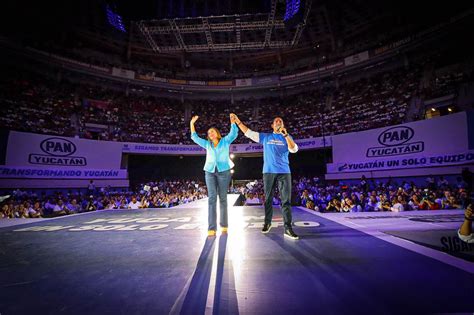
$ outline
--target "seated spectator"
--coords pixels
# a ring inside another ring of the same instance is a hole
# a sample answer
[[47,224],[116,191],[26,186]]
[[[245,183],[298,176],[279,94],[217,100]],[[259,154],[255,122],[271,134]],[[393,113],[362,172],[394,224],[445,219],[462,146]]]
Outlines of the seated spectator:
[[361,207],[363,212],[366,207],[368,200],[368,198],[366,194],[365,193],[361,193],[358,198],[358,203]]
[[94,196],[92,195],[90,195],[88,200],[84,200],[82,209],[83,208],[85,212],[89,211],[93,211],[97,210],[97,205],[94,199]]
[[53,214],[53,210],[56,205],[53,198],[47,198],[45,202],[43,207],[45,216],[48,216]]
[[[140,203],[141,203],[141,208],[147,208],[149,207],[149,203],[145,196],[143,196]],[[188,203],[189,201],[190,200],[186,197],[188,196],[183,196],[182,203]]]
[[327,212],[341,212],[342,210],[341,203],[338,198],[334,198],[327,204],[326,211]]
[[126,199],[124,198],[122,198],[120,202],[119,209],[128,209],[128,204]]
[[9,210],[9,206],[8,204],[4,204],[2,207],[2,209],[0,215],[1,218],[11,218],[11,215]]
[[301,195],[300,197],[301,201],[301,205],[304,206],[309,202],[307,201],[312,201],[313,199],[313,198],[309,193],[307,189],[305,189]]
[[413,210],[419,210],[420,208],[420,203],[418,195],[414,194],[411,198],[408,204],[410,209]]
[[81,210],[81,206],[78,204],[76,199],[74,198],[69,202],[67,204],[68,214],[79,213]]
[[344,199],[344,203],[342,206],[343,212],[361,212],[362,210],[361,206],[353,203],[352,199],[351,199],[347,197]]
[[250,193],[247,197],[245,203],[245,205],[250,205],[261,204],[261,203],[260,199],[259,199],[257,194]]
[[68,214],[68,210],[67,207],[62,200],[63,199],[58,199],[58,200],[54,207],[53,208],[53,216],[59,216],[66,215]]
[[405,209],[402,203],[401,202],[401,196],[396,197],[398,198],[393,198],[392,202],[392,206],[390,208],[391,211],[394,212],[401,212],[405,210]]
[[421,210],[436,210],[440,209],[440,207],[438,203],[436,202],[433,194],[426,194],[422,199],[420,203],[419,208]]
[[380,198],[380,211],[391,211],[391,204],[388,200],[385,194],[381,194],[379,198]]
[[132,199],[128,205],[128,209],[139,209],[143,207],[141,202],[137,201],[137,200],[136,196],[132,196]]
[[369,198],[369,200],[365,206],[365,211],[369,211],[370,212],[375,211],[379,211],[381,210],[380,205],[380,203],[379,203],[374,195],[371,195]]
[[459,188],[458,195],[459,195],[458,200],[461,206],[461,208],[468,208],[466,207],[470,204],[471,200],[467,193],[466,189],[462,188],[460,190]]
[[455,198],[454,196],[450,195],[447,200],[443,200],[442,207],[440,208],[445,209],[460,209],[461,207],[461,206]]
[[108,202],[104,203],[104,209],[108,210],[117,209],[118,207],[117,203],[115,199],[116,198],[110,198],[112,199],[107,199],[107,201]]
[[14,214],[15,218],[28,218],[28,209],[23,205],[25,204],[18,204],[20,205],[16,205],[14,209]]
[[305,206],[306,206],[307,209],[314,210],[318,211],[319,209],[316,208],[315,210],[315,205],[313,201],[312,200],[308,200]]
[[38,218],[43,216],[43,209],[42,209],[39,201],[35,201],[33,207],[29,207],[28,212],[30,218]]

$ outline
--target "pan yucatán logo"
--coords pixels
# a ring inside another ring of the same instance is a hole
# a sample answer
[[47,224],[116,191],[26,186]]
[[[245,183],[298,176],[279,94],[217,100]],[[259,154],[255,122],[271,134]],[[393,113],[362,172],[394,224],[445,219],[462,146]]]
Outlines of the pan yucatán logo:
[[409,141],[415,136],[415,132],[412,128],[404,126],[397,126],[399,127],[394,127],[384,130],[378,137],[378,142],[383,146],[379,147],[372,147],[368,148],[366,155],[368,157],[380,157],[400,155],[410,154],[422,152],[424,151],[424,142],[420,141],[412,142]]
[[46,165],[67,166],[83,166],[87,165],[86,157],[72,156],[77,150],[76,145],[71,141],[63,138],[55,137],[44,139],[40,144],[40,148],[45,154],[37,154],[33,153],[29,155],[29,163],[34,164]]

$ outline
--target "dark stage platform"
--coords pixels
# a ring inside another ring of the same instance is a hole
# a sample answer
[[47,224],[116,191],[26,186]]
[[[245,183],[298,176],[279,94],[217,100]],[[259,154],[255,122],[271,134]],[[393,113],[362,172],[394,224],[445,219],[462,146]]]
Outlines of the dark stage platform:
[[[474,276],[472,262],[446,253],[433,254],[434,249],[406,240],[412,235],[406,232],[402,238],[394,236],[399,219],[392,219],[392,228],[383,220],[383,230],[391,230],[385,239],[373,231],[362,231],[360,221],[348,215],[334,219],[332,215],[316,214],[294,207],[295,230],[303,239],[296,241],[284,238],[280,212],[276,211],[274,227],[268,235],[260,234],[264,210],[260,207],[230,207],[230,234],[210,239],[206,237],[206,200],[172,209],[102,211],[0,227],[0,314],[239,314],[354,314],[474,312]],[[370,221],[375,225],[383,219]]]

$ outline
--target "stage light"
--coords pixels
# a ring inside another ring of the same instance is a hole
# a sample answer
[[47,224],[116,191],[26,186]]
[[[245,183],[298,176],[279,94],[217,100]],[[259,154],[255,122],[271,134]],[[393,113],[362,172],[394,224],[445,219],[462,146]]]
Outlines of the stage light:
[[300,0],[287,0],[286,5],[286,10],[284,16],[284,21],[286,22],[295,16],[299,12],[300,8],[301,5]]
[[435,108],[431,108],[431,109],[434,113],[436,110]]
[[448,111],[451,112],[452,112],[452,108],[448,107]]
[[235,173],[234,172],[233,168],[231,171],[231,174]]
[[121,16],[115,12],[115,11],[111,6],[107,5],[106,5],[105,9],[106,13],[106,16],[109,24],[116,29],[122,32],[126,32]]
[[234,159],[235,155],[236,154],[231,153],[230,156],[231,159]]

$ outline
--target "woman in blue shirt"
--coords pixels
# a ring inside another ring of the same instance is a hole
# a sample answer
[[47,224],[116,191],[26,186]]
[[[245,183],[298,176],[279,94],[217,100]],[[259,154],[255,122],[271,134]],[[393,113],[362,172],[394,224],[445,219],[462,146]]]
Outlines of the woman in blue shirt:
[[219,194],[220,208],[220,225],[223,233],[227,233],[228,224],[227,203],[227,192],[231,178],[230,170],[234,165],[229,156],[230,144],[237,138],[238,132],[238,128],[235,123],[235,115],[230,115],[231,128],[229,134],[223,138],[217,128],[210,128],[207,133],[207,140],[199,137],[196,132],[194,125],[199,117],[197,116],[192,117],[190,124],[191,138],[194,142],[206,150],[206,161],[204,167],[205,177],[208,193],[208,236],[215,236],[217,228],[216,216],[217,196]]

